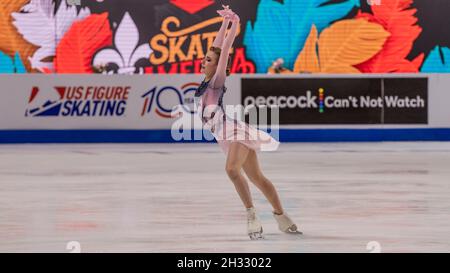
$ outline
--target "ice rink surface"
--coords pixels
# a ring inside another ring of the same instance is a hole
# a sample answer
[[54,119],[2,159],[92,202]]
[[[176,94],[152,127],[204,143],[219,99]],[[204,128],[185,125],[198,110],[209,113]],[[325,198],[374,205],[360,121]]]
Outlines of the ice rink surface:
[[0,252],[71,252],[66,247],[71,240],[79,242],[82,252],[371,252],[367,248],[369,243],[382,252],[450,252],[450,143],[428,142],[390,143],[295,144],[281,144],[279,152],[259,153],[260,163],[266,176],[272,181],[278,190],[286,210],[298,224],[305,235],[290,235],[280,233],[272,216],[270,205],[252,185],[252,192],[265,232],[265,240],[251,241],[247,238],[245,211],[224,170],[225,157],[216,144],[174,144],[0,145]]

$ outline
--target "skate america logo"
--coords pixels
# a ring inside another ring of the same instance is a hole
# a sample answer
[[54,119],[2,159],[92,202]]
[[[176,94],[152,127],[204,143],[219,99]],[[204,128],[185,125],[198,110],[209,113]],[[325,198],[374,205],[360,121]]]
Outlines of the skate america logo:
[[38,87],[33,87],[28,101],[28,107],[25,113],[25,117],[72,116],[70,117],[117,116],[124,116],[129,94],[131,87],[127,86],[75,86],[73,87],[55,87],[52,89],[41,89]]
[[154,111],[157,116],[168,119],[179,117],[174,112],[175,107],[181,105],[183,108],[183,110],[192,114],[196,113],[196,109],[194,109],[194,96],[195,92],[199,85],[198,83],[188,83],[178,88],[171,86],[157,87],[157,86],[144,93],[141,97],[143,98],[143,105],[141,111],[141,116],[149,115]]

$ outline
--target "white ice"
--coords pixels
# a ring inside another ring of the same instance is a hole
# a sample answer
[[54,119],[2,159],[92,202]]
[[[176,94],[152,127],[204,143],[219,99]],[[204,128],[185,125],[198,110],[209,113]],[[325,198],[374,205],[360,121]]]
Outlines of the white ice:
[[224,170],[225,158],[216,144],[21,145],[0,145],[0,252],[70,252],[66,248],[68,241],[80,242],[82,252],[368,252],[367,243],[374,241],[381,252],[450,252],[450,142],[411,142],[404,143],[282,144],[279,151],[258,154],[265,175],[274,183],[279,192],[286,210],[304,232],[303,236],[283,234],[278,231],[269,204],[252,185],[252,192],[265,232],[266,240],[250,241],[246,234],[245,210]]

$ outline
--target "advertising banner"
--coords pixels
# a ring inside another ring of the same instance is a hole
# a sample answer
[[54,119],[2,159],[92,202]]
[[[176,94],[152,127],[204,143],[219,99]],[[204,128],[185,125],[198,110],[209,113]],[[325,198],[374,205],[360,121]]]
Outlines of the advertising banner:
[[254,79],[242,78],[242,104],[246,107],[250,105],[278,106],[280,110],[280,125],[325,124],[428,124],[428,78],[422,78],[294,78],[260,78]]
[[[0,101],[0,129],[170,129],[172,125],[178,118],[172,112],[178,105],[185,106],[181,108],[196,117],[193,96],[202,78],[195,75],[187,75],[175,77],[167,75],[129,76],[124,75],[111,77],[106,75],[80,76],[73,75],[57,76],[33,75],[11,75],[0,77],[1,94],[6,98]],[[239,104],[239,91],[229,93],[223,101],[229,104]],[[228,87],[233,91],[239,89],[236,85],[237,81],[230,77]]]

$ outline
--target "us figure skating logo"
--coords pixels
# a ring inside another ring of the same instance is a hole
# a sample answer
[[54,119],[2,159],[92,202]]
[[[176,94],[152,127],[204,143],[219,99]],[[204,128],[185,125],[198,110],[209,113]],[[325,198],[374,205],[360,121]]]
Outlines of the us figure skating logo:
[[60,112],[63,96],[64,98],[64,92],[61,90],[55,89],[54,92],[45,97],[37,97],[40,92],[39,87],[33,87],[29,98],[28,105],[29,106],[25,113],[25,116],[58,116]]
[[180,113],[173,110],[182,105],[183,110],[192,114],[196,113],[194,98],[195,92],[199,85],[198,83],[186,83],[179,88],[172,86],[166,86],[160,87],[156,86],[146,92],[141,96],[143,99],[143,103],[141,111],[141,116],[147,116],[154,112],[158,117],[169,119],[178,117]]
[[68,116],[73,117],[92,117],[97,116],[102,117],[123,116],[125,112],[131,86],[60,86],[48,89],[42,89],[38,87],[33,87],[28,102],[28,107],[25,113],[25,117],[39,117],[52,116],[56,117],[60,116],[64,117]]

